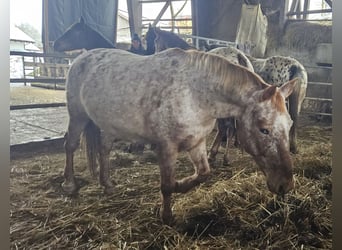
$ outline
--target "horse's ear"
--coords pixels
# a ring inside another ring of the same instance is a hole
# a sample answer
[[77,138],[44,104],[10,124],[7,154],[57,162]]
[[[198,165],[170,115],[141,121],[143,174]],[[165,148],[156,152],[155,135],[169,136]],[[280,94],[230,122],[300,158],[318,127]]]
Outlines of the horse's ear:
[[299,78],[294,78],[296,79],[293,79],[284,84],[280,87],[280,91],[282,95],[286,98],[292,93],[299,80]]
[[238,58],[239,65],[241,65],[245,67],[248,67],[248,64],[246,58],[244,57],[239,53],[238,55],[237,53],[237,60]]
[[151,23],[149,23],[149,29],[153,28],[152,27]]
[[79,23],[84,24],[84,21],[83,16],[81,16],[79,22]]
[[261,100],[260,100],[261,102],[269,99],[275,94],[276,90],[277,87],[272,85],[273,86],[270,86],[263,90],[263,92],[261,96]]

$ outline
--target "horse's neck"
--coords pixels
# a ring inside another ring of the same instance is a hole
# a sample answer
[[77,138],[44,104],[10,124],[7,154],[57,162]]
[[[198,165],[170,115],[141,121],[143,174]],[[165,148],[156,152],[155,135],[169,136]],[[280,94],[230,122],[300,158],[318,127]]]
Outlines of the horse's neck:
[[240,116],[243,111],[247,106],[250,98],[254,92],[261,89],[261,85],[254,83],[252,78],[248,78],[248,80],[240,84],[236,81],[230,81],[229,84],[213,83],[215,84],[207,84],[210,80],[210,79],[202,81],[204,86],[203,87],[202,96],[205,100],[204,104],[209,102],[213,109],[213,115],[217,118],[223,118],[232,116],[236,117]]
[[147,33],[146,34],[146,46],[147,44],[146,51],[146,55],[151,55],[155,53],[155,43],[154,45],[155,36],[151,35],[153,34],[151,33],[155,31],[149,29]]
[[151,55],[155,53],[155,47],[153,46],[148,45],[146,51],[146,55]]
[[91,37],[87,40],[90,42],[89,49],[100,48],[114,48],[114,46],[110,43],[103,37],[98,33],[94,31],[90,31],[89,33],[88,31],[87,37]]

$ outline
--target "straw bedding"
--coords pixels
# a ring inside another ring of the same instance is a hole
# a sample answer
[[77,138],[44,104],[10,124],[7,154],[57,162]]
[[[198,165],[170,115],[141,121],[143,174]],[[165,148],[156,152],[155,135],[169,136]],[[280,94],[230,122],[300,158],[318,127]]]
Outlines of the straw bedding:
[[284,35],[283,40],[284,45],[290,48],[295,48],[299,50],[303,49],[312,50],[316,48],[317,44],[322,43],[332,43],[332,23],[328,21],[324,22],[297,22],[288,24]]
[[[63,181],[64,153],[50,153],[11,159],[10,200],[10,231],[11,249],[332,249],[332,219],[331,210],[332,204],[331,125],[321,124],[317,125],[303,120],[299,132],[299,153],[293,157],[295,168],[296,189],[282,198],[273,196],[268,190],[263,176],[249,156],[235,148],[231,148],[231,154],[234,159],[231,166],[222,166],[222,151],[218,156],[217,162],[212,165],[213,170],[211,179],[187,194],[175,194],[173,209],[176,223],[171,227],[162,224],[158,217],[160,204],[159,183],[159,171],[155,154],[149,150],[141,154],[131,154],[123,152],[124,144],[118,144],[111,154],[111,174],[118,184],[114,195],[104,196],[97,180],[91,178],[86,165],[84,152],[78,151],[75,156],[75,169],[77,181],[81,188],[78,195],[74,197],[65,196],[60,185]],[[192,174],[192,167],[185,154],[180,156],[177,167],[177,178]]]
[[[280,47],[284,47],[287,51],[308,51],[314,54],[316,48],[319,43],[332,43],[332,22],[328,21],[312,22],[306,21],[308,22],[288,22],[283,29],[279,26],[278,22],[274,23],[270,22],[269,23],[267,34],[267,49],[268,53],[272,53],[274,50],[278,51]],[[286,55],[286,51],[282,54]],[[291,56],[298,57],[294,55]]]

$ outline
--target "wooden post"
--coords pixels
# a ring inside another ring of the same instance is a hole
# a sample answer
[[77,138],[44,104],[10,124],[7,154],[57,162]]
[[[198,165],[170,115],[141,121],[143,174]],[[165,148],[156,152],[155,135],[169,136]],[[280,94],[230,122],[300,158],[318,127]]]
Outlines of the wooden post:
[[140,36],[141,36],[142,26],[142,7],[141,2],[140,4],[138,0],[127,0],[127,6],[129,18],[129,22],[130,30],[131,37],[133,37],[133,34],[136,33]]
[[[199,36],[198,18],[198,0],[192,0],[191,3],[192,21],[192,34],[195,36]],[[199,43],[198,39],[193,40],[193,44],[195,44],[197,48],[199,47]]]
[[301,9],[301,3],[302,1],[301,0],[297,0],[296,13],[297,11],[296,17],[297,19],[301,19],[301,13],[300,15]]
[[296,9],[298,2],[298,0],[292,0],[291,7],[290,6],[290,11],[288,12],[294,12]]
[[304,0],[304,4],[303,11],[304,12],[303,15],[303,19],[306,20],[308,15],[307,13],[310,2],[310,0]]
[[43,0],[43,9],[44,7],[43,16],[44,14],[43,18],[44,32],[45,30],[44,37],[44,48],[43,48],[45,53],[49,53],[50,51],[49,39],[48,30],[48,0]]
[[26,80],[25,65],[25,60],[23,55],[22,58],[22,62],[23,70],[24,82],[24,86],[26,86],[27,85]]
[[288,8],[289,4],[289,0],[281,0],[279,16],[279,26],[282,30],[286,22],[287,18]]

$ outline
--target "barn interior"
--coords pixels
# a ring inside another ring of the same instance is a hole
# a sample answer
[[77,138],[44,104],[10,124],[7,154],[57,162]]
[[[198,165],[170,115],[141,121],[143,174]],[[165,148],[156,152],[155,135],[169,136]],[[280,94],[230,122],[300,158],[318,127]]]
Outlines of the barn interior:
[[[305,67],[308,77],[306,94],[299,117],[298,136],[298,153],[291,155],[294,163],[295,189],[284,197],[278,197],[269,192],[264,177],[250,155],[231,145],[230,150],[232,161],[228,167],[223,164],[224,142],[220,148],[216,161],[211,163],[212,173],[209,180],[187,194],[174,194],[172,208],[176,221],[171,227],[160,222],[160,191],[158,157],[149,145],[144,152],[129,152],[129,142],[115,143],[111,154],[111,178],[117,182],[115,193],[109,196],[104,195],[97,179],[90,176],[84,150],[80,148],[75,155],[75,174],[80,190],[76,196],[67,196],[62,188],[65,155],[63,145],[68,119],[65,94],[65,79],[71,63],[80,51],[57,53],[53,48],[53,42],[82,17],[89,26],[98,32],[118,49],[129,50],[130,42],[122,42],[118,31],[121,26],[119,0],[100,0],[56,1],[43,0],[42,16],[43,20],[42,38],[44,47],[43,53],[22,52],[10,51],[11,56],[20,57],[23,62],[23,76],[10,79],[11,84],[24,84],[11,88],[10,105],[11,172],[10,177],[10,239],[11,249],[332,249],[332,45],[332,0],[241,0],[127,0],[127,26],[125,31],[130,39],[136,32],[143,40],[149,25],[173,32],[198,49],[205,44],[223,46],[230,44],[243,49],[256,58],[268,58],[274,56],[283,56],[295,58]],[[193,168],[186,154],[181,154],[177,162],[177,179],[193,174]],[[150,4],[158,4],[153,18],[144,16],[144,11]],[[190,15],[182,15],[181,9],[190,6]],[[216,132],[212,131],[208,138],[208,150]]]

